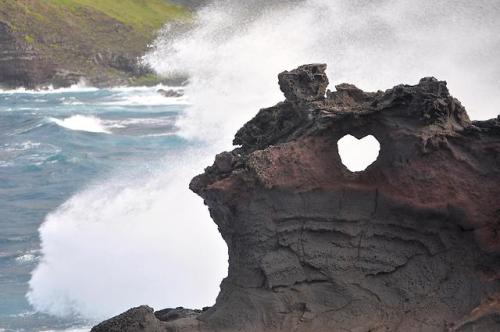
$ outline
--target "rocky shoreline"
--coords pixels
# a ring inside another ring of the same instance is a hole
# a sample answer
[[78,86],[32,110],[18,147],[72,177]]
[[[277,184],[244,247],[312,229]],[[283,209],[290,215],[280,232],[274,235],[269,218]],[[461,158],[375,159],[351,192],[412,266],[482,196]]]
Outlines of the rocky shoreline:
[[[327,91],[326,64],[312,64],[279,74],[279,84],[287,100],[263,110],[237,132],[234,142],[236,149],[216,155],[214,164],[191,181],[190,188],[203,198],[229,249],[229,270],[214,307],[196,311],[179,308],[157,312],[146,306],[132,309],[93,328],[92,332],[137,331],[330,331],[461,331],[500,331],[500,117],[486,121],[471,121],[461,103],[449,94],[446,83],[433,78],[424,78],[416,86],[400,85],[384,92],[367,93],[349,84],[337,85],[335,91]],[[338,152],[337,141],[348,133],[359,138],[374,134],[382,147],[378,159],[364,171],[352,173],[342,164]]]

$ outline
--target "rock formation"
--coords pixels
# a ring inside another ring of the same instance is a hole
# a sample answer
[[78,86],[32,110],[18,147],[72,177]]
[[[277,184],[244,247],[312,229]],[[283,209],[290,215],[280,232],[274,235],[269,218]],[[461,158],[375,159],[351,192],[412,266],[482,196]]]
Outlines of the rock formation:
[[[384,92],[367,93],[349,84],[337,85],[335,91],[327,91],[326,65],[307,65],[279,75],[280,86],[286,97],[286,101],[262,110],[237,133],[234,142],[236,149],[217,155],[214,164],[191,181],[190,188],[204,199],[229,249],[229,271],[215,305],[201,313],[176,309],[178,313],[167,318],[146,307],[137,308],[94,328],[93,332],[114,331],[356,331],[362,332],[387,331],[500,331],[500,117],[487,121],[470,121],[461,103],[450,95],[445,82],[425,77],[416,86],[400,85]],[[380,157],[363,172],[352,173],[341,163],[336,142],[347,133],[359,138],[373,134],[381,144]],[[143,321],[140,328],[125,322]]]
[[170,89],[166,90],[164,89],[160,89],[156,92],[163,96],[167,98],[176,98],[184,96],[184,94],[183,90],[178,90]]
[[21,86],[28,87],[33,87],[37,84],[47,83],[55,72],[54,66],[45,58],[41,56],[27,43],[16,38],[10,26],[0,21],[0,85],[4,85],[8,87],[17,87]]

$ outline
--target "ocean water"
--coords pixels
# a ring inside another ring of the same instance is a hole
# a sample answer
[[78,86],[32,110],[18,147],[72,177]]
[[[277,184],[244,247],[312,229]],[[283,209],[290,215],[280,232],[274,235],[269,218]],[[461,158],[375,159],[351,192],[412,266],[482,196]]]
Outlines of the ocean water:
[[0,331],[38,331],[80,327],[88,322],[84,319],[70,315],[60,318],[36,312],[26,297],[32,272],[42,259],[39,228],[49,213],[55,210],[73,195],[93,182],[110,177],[116,172],[125,172],[129,169],[144,173],[164,162],[164,156],[174,155],[187,148],[191,143],[177,135],[176,120],[185,108],[186,102],[184,98],[165,98],[155,91],[159,88],[120,88],[105,90],[78,87],[70,89],[42,92],[18,91],[0,91]]

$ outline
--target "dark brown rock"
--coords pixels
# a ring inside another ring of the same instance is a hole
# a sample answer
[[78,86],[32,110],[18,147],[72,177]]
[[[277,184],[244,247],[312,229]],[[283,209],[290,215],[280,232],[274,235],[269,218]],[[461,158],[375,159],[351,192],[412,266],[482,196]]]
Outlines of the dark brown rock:
[[286,71],[278,75],[280,87],[288,101],[312,101],[324,99],[327,86],[328,86],[328,79],[325,73],[326,68],[326,64],[314,64],[312,65],[305,65],[291,71]]
[[171,309],[165,309],[155,312],[154,315],[161,321],[166,322],[170,322],[181,319],[188,318],[196,318],[201,312],[201,310],[194,310],[188,309],[181,307],[177,307],[179,308]]
[[142,331],[147,332],[178,332],[199,331],[199,323],[196,318],[202,312],[199,310],[191,310],[180,307],[173,309],[166,309],[155,312],[153,309],[147,306],[142,306],[131,309],[124,313],[106,321],[92,328],[90,332],[138,332]]
[[40,54],[30,45],[24,41],[17,38],[11,28],[6,24],[0,21],[0,87],[14,87],[23,86],[29,88],[34,88],[39,85],[48,83],[56,73],[54,65],[46,58]]
[[92,328],[91,332],[132,332],[141,331],[156,332],[165,331],[165,330],[160,321],[155,317],[154,310],[147,306],[142,306],[131,309],[124,313],[116,317],[106,321]]
[[[424,78],[416,86],[400,85],[384,92],[366,93],[351,85],[343,84],[323,98],[325,65],[308,65],[279,77],[288,101],[261,111],[237,133],[235,141],[240,147],[217,156],[216,162],[191,182],[190,188],[203,198],[229,249],[229,270],[215,305],[198,316],[183,321],[184,331],[361,331],[462,331],[500,332],[500,118],[484,121],[470,121],[463,106],[449,94],[446,83],[433,78]],[[374,135],[382,145],[378,159],[363,172],[352,173],[342,164],[338,154],[337,143],[346,133],[359,137]]]
[[168,89],[168,90],[163,89],[159,89],[157,92],[163,96],[169,98],[175,97],[173,98],[181,97],[184,95],[183,91],[179,90]]

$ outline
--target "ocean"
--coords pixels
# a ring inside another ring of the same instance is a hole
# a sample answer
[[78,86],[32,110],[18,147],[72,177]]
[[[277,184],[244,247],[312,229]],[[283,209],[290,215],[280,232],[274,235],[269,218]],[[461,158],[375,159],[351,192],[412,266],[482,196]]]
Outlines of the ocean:
[[39,228],[48,214],[91,183],[110,177],[116,172],[130,169],[141,174],[161,163],[166,155],[174,155],[192,143],[177,135],[176,120],[186,107],[185,98],[165,98],[155,91],[160,87],[99,89],[80,87],[66,89],[34,92],[21,90],[0,92],[0,331],[38,331],[85,327],[88,321],[77,315],[66,315],[62,318],[36,312],[26,297],[32,273],[42,258]]

